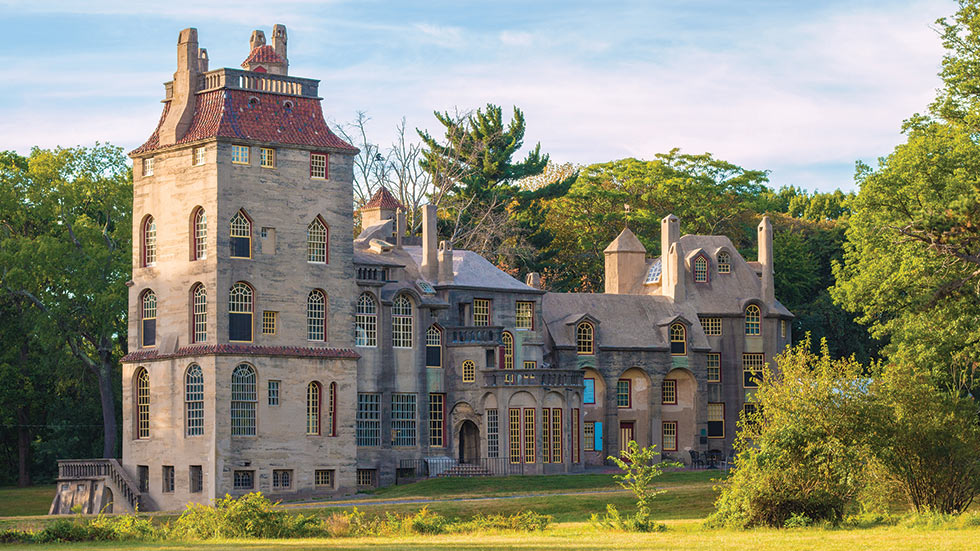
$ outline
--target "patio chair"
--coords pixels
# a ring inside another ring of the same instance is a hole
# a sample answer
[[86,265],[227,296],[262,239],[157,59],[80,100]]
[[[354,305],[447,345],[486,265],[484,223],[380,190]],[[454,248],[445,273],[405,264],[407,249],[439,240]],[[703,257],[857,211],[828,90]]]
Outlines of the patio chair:
[[699,468],[697,467],[704,468],[705,464],[698,451],[690,450],[691,468]]

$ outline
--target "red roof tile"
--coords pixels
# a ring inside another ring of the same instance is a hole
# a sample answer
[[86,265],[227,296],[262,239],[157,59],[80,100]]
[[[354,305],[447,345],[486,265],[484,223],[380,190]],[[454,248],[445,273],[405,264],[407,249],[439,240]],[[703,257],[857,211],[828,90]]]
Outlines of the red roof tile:
[[[320,100],[313,97],[287,96],[250,90],[230,89],[218,89],[196,95],[196,109],[194,117],[185,135],[176,141],[179,144],[215,137],[233,138],[323,148],[335,148],[354,152],[358,150],[334,134],[324,120]],[[145,144],[132,151],[129,155],[138,155],[159,148],[159,130],[170,106],[167,102],[157,128]],[[293,105],[288,109],[285,102],[289,102]]]
[[257,47],[252,50],[247,58],[241,65],[244,68],[248,68],[248,64],[253,63],[287,63],[284,59],[276,53],[272,45],[263,45]]
[[379,208],[389,210],[396,210],[400,208],[405,209],[404,205],[399,201],[388,191],[386,187],[381,186],[367,203],[364,204],[362,208]]
[[132,352],[124,356],[121,361],[128,362],[205,355],[247,355],[303,357],[336,359],[356,359],[360,357],[356,351],[349,349],[275,346],[260,346],[241,344],[220,344],[216,345],[196,345],[181,347],[173,353],[161,353],[156,349],[146,349]]

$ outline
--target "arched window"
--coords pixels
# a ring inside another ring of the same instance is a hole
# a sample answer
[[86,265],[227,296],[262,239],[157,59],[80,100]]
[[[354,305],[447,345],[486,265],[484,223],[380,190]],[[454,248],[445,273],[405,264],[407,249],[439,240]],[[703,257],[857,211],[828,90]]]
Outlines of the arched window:
[[142,260],[142,266],[147,267],[154,266],[156,261],[157,253],[157,237],[155,219],[151,216],[147,216],[144,221],[141,232],[143,249]]
[[426,366],[432,368],[442,368],[441,360],[442,342],[442,332],[437,326],[433,325],[426,330]]
[[393,346],[397,348],[411,348],[413,345],[413,307],[411,301],[403,295],[396,298],[392,307],[392,314]]
[[207,220],[205,212],[203,208],[199,207],[194,211],[192,218],[192,260],[198,260],[205,259],[207,255],[207,239],[208,235],[207,226]]
[[593,355],[595,350],[594,341],[594,328],[592,324],[588,322],[580,322],[576,328],[576,335],[577,353],[580,355]]
[[199,436],[204,434],[204,378],[202,368],[196,364],[191,364],[188,368],[185,374],[185,427],[187,436]]
[[333,382],[328,386],[327,425],[328,436],[336,436],[336,424],[337,402],[337,384]]
[[358,300],[355,321],[355,345],[362,347],[377,347],[377,304],[372,296],[367,293],[362,293]]
[[321,219],[317,216],[308,226],[307,236],[308,254],[308,262],[315,263],[326,263],[328,259],[327,247],[328,241],[328,229]]
[[675,323],[670,326],[669,331],[671,354],[674,355],[686,355],[686,347],[687,343],[686,338],[686,327],[680,323]]
[[257,402],[256,375],[254,368],[247,364],[239,364],[233,371],[231,381],[231,436],[256,436],[256,406]]
[[699,255],[695,258],[694,265],[694,278],[696,282],[708,282],[708,261],[703,255]]
[[243,282],[237,282],[232,286],[229,296],[229,340],[233,341],[252,342],[253,316],[253,292],[251,287]]
[[137,371],[135,377],[135,393],[137,429],[137,438],[142,439],[149,438],[150,434],[150,393],[148,372],[145,368],[141,367]]
[[193,288],[192,295],[192,303],[193,307],[192,312],[192,337],[191,342],[196,343],[206,342],[207,338],[207,294],[206,289],[203,284],[198,284]]
[[729,252],[723,251],[718,254],[717,260],[719,273],[730,273],[731,269],[731,258]]
[[319,383],[314,381],[308,384],[307,391],[306,411],[307,415],[306,435],[321,435],[321,421],[320,417],[321,405],[321,388]]
[[761,313],[759,307],[753,304],[748,306],[745,311],[745,335],[761,335]]
[[511,333],[505,331],[502,334],[501,339],[503,344],[501,348],[502,364],[502,369],[514,369],[514,339]]
[[230,225],[230,238],[231,252],[230,256],[233,258],[251,258],[251,222],[241,209],[232,219]]
[[157,299],[153,290],[147,290],[143,292],[140,304],[141,323],[140,330],[140,345],[143,347],[150,347],[155,346],[155,335],[157,311]]
[[467,383],[475,382],[475,364],[472,360],[467,360],[462,363],[462,382]]
[[325,341],[325,306],[326,302],[325,293],[315,288],[308,296],[307,310],[308,326],[308,340],[313,341]]

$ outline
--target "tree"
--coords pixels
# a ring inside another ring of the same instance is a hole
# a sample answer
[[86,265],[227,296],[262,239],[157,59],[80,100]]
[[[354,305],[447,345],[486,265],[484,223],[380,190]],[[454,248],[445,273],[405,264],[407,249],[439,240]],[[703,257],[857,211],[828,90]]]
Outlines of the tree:
[[119,359],[126,351],[127,292],[124,282],[129,279],[131,259],[131,216],[132,196],[131,175],[120,148],[98,145],[92,148],[77,148],[46,150],[34,148],[27,159],[17,159],[15,154],[6,154],[0,172],[3,194],[0,198],[0,288],[7,300],[26,301],[40,314],[55,336],[96,379],[103,417],[103,456],[115,457],[117,436],[116,397],[119,380]]
[[633,493],[637,500],[637,513],[623,517],[613,505],[607,504],[607,514],[602,518],[597,514],[592,514],[591,521],[599,526],[630,531],[647,532],[664,530],[665,526],[654,521],[652,517],[652,503],[656,496],[664,494],[668,491],[654,487],[654,480],[662,475],[665,468],[678,468],[684,465],[677,462],[655,462],[660,455],[653,446],[641,448],[635,441],[629,441],[618,456],[608,456],[608,459],[621,469],[621,473],[614,475],[614,480],[623,488]]

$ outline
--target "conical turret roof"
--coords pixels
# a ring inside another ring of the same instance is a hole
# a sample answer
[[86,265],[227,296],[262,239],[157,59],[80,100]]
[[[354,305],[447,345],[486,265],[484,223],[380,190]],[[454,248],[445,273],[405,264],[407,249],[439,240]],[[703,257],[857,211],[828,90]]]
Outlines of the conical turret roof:
[[604,253],[623,252],[629,252],[646,253],[646,249],[631,230],[627,227],[610,243],[604,251]]

